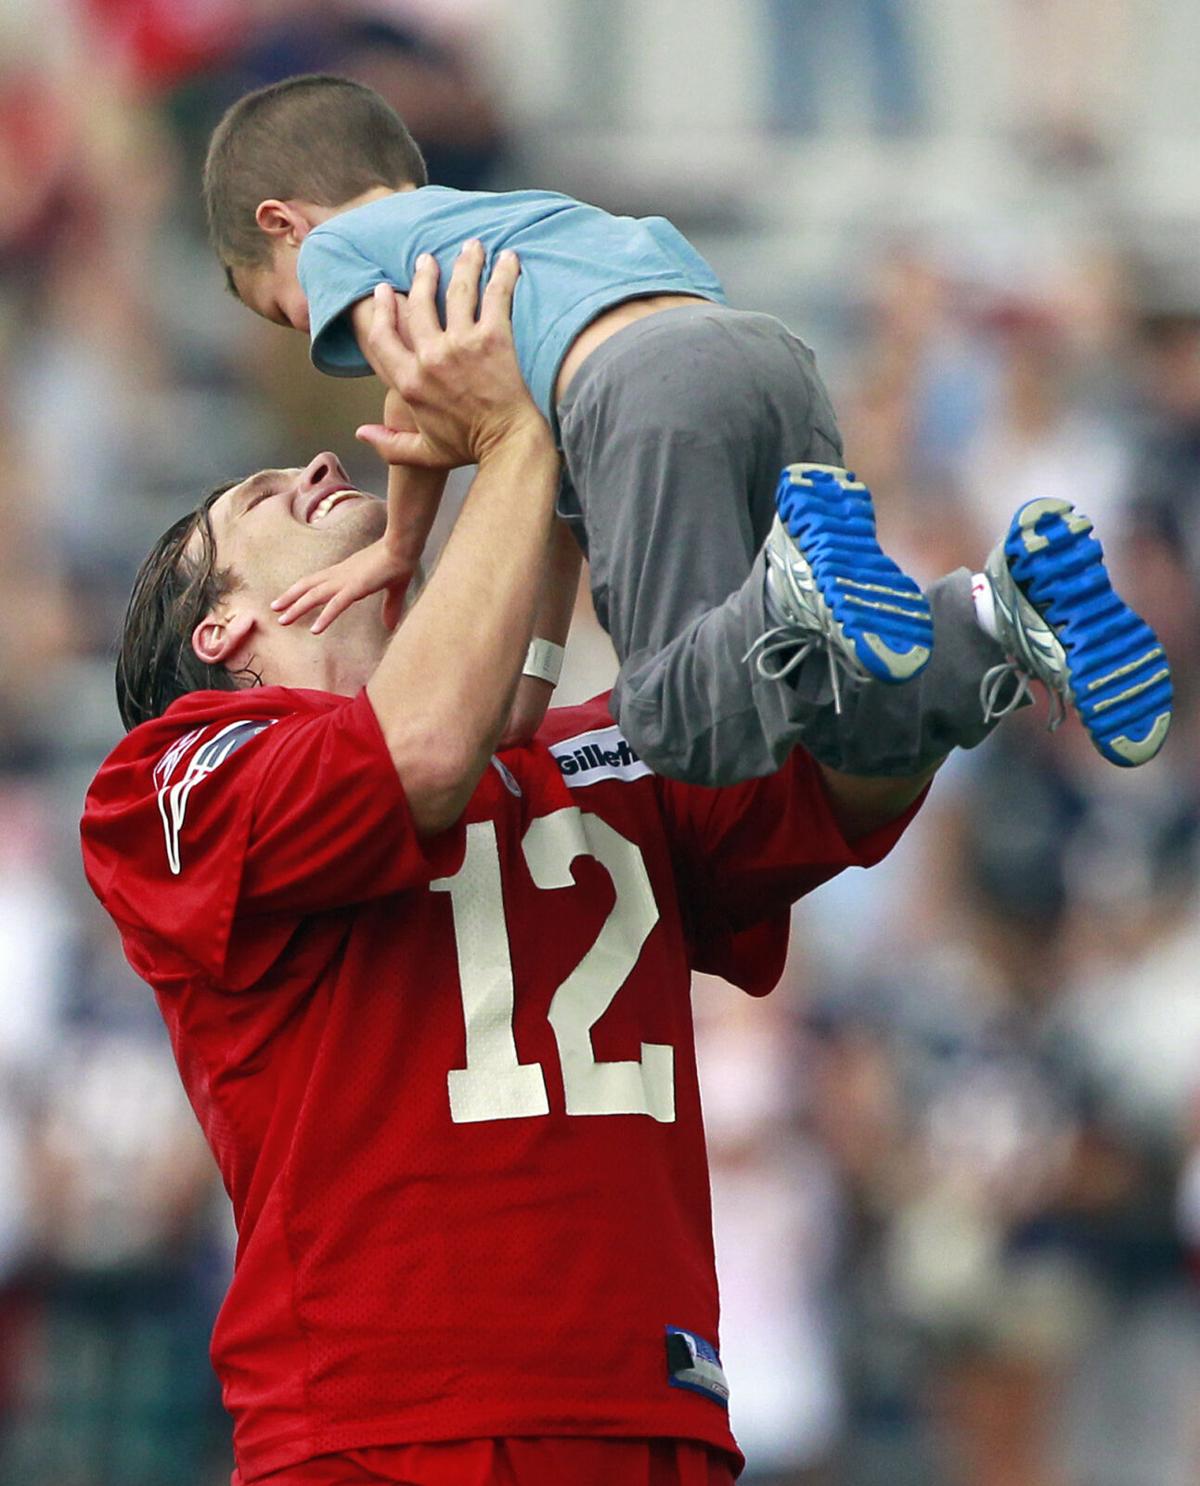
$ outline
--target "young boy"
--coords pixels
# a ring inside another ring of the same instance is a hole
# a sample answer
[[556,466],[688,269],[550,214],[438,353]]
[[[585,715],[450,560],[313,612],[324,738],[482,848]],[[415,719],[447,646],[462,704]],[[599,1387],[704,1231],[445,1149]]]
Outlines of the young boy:
[[[964,574],[928,599],[878,546],[869,492],[844,468],[836,419],[808,349],[774,317],[728,308],[714,272],[667,221],[618,218],[553,192],[464,193],[427,185],[422,157],[398,117],[376,93],[342,78],[301,76],[251,93],[232,107],[214,132],[205,169],[205,198],[212,237],[234,292],[265,318],[311,333],[313,363],[331,375],[369,374],[368,339],[379,285],[407,291],[418,274],[439,274],[444,285],[464,241],[490,265],[503,250],[519,254],[522,272],[513,305],[513,330],[522,373],[560,443],[566,470],[558,509],[590,561],[594,604],[622,662],[610,707],[632,745],[657,771],[696,783],[719,784],[772,772],[795,741],[796,714],[843,716],[839,672],[851,681],[909,682],[926,668],[934,642],[930,599],[958,619],[974,614]],[[1081,712],[1098,747],[1115,762],[1140,762],[1160,745],[1170,698],[1154,635],[1116,599],[1075,518],[1055,523],[1054,555],[1088,568],[1093,624],[1084,657],[1054,642],[1068,660],[1058,695],[1073,701],[1072,675],[1094,685]],[[315,631],[367,592],[403,589],[417,564],[441,495],[436,484],[395,485],[386,534],[375,546],[294,586],[275,601],[284,624],[322,604]],[[558,553],[527,668],[539,693],[519,705],[514,730],[531,733],[549,700],[573,601],[578,561],[569,548]],[[980,630],[984,651],[961,660],[982,670],[1002,656]],[[899,706],[937,709],[937,680]],[[957,741],[981,725],[978,718],[956,720]],[[459,311],[444,293],[439,304],[450,325]]]

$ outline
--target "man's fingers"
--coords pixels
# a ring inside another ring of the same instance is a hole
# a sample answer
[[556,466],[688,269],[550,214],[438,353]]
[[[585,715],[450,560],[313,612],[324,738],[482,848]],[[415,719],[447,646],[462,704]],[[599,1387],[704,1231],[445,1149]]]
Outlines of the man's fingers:
[[465,332],[474,325],[479,298],[479,284],[485,260],[484,247],[478,239],[470,239],[464,243],[453,270],[446,294],[446,329],[452,332]]
[[419,350],[423,342],[441,333],[441,323],[439,319],[436,298],[439,271],[437,263],[431,254],[423,253],[417,258],[415,271],[407,302],[407,329],[412,346]]
[[370,445],[386,464],[440,468],[446,464],[433,457],[421,433],[392,430],[380,424],[361,425],[356,431],[356,437],[361,441]]
[[480,315],[480,324],[488,328],[510,324],[513,294],[520,271],[518,255],[513,250],[504,250],[495,261],[483,297]]
[[393,386],[411,373],[415,366],[415,358],[402,330],[402,299],[391,285],[379,284],[373,292],[374,313],[363,349],[373,369],[388,385]]

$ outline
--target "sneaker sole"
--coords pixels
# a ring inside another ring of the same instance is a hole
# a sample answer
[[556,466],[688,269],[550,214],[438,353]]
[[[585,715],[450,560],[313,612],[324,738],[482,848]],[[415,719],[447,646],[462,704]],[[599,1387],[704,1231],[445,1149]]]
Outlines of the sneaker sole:
[[1170,725],[1173,694],[1166,654],[1154,631],[1113,589],[1091,521],[1064,499],[1039,499],[1028,503],[1016,513],[1005,542],[1005,552],[1013,579],[1055,632],[1065,652],[1071,700],[1098,751],[1116,766],[1135,767],[1154,757],[1161,748]]
[[784,468],[776,493],[776,504],[781,518],[812,571],[819,592],[865,670],[881,682],[897,684],[916,676],[929,661],[933,643],[931,609],[921,590],[878,545],[874,512],[868,488],[845,469],[815,464],[797,464]]

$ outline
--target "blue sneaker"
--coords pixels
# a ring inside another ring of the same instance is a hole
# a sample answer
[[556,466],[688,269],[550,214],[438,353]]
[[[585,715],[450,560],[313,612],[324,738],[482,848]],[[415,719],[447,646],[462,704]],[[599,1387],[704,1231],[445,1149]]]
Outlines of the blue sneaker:
[[[980,693],[988,720],[1010,710],[1029,690],[1029,678],[1042,680],[1051,698],[1051,729],[1061,723],[1067,704],[1073,704],[1098,752],[1115,765],[1132,768],[1153,758],[1163,745],[1172,717],[1172,688],[1166,655],[1154,632],[1113,590],[1091,521],[1065,500],[1048,498],[1029,501],[1016,512],[1005,539],[992,551],[985,568],[994,598],[997,638],[1010,658],[986,675]],[[1007,676],[1016,676],[1018,688],[1002,707],[995,702]]]
[[892,684],[908,681],[923,669],[930,657],[934,634],[929,605],[918,585],[881,551],[876,538],[874,513],[868,488],[845,469],[817,464],[795,464],[784,469],[775,495],[778,512],[766,542],[768,609],[777,623],[751,647],[760,674],[774,680],[789,674],[817,649],[827,652],[835,702],[840,711],[839,671],[855,683],[873,679]]

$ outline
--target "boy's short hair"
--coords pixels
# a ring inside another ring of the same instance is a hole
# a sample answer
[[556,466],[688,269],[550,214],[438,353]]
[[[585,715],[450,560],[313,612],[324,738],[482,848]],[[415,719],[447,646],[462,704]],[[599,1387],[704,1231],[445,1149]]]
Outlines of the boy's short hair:
[[203,194],[212,244],[226,266],[258,267],[270,261],[270,241],[256,224],[255,213],[261,201],[298,199],[336,208],[373,187],[425,186],[428,177],[421,152],[396,112],[373,89],[345,78],[329,75],[305,75],[286,79],[246,94],[226,111],[211,137],[203,174]]

